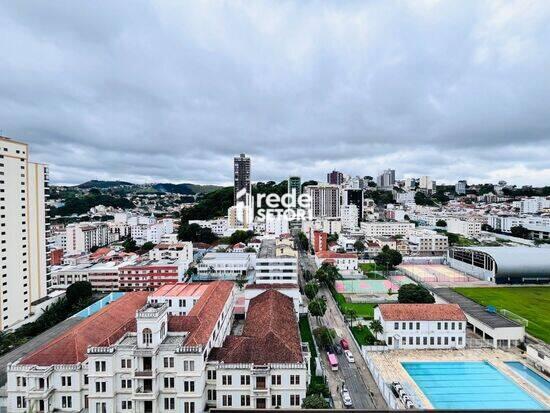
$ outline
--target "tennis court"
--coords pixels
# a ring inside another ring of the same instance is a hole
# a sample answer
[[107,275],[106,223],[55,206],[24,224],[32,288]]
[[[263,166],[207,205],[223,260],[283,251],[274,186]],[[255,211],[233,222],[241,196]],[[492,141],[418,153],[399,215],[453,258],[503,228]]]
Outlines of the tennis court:
[[435,264],[429,265],[417,265],[405,264],[398,267],[399,270],[415,281],[422,283],[428,284],[435,287],[448,286],[475,285],[487,285],[487,282],[478,279],[444,265],[439,265]]

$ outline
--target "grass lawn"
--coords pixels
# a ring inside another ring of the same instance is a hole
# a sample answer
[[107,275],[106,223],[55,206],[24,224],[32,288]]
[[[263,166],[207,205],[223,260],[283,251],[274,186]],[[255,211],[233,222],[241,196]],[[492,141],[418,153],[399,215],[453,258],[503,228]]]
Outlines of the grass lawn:
[[528,320],[527,332],[543,340],[550,344],[550,287],[491,287],[489,288],[455,288],[456,291],[475,301],[484,306],[492,305],[499,309],[506,309]]
[[376,264],[374,263],[362,263],[364,264],[359,264],[359,268],[365,273],[371,272],[376,270]]
[[341,310],[354,309],[356,312],[358,317],[361,317],[369,319],[373,318],[374,304],[366,303],[348,303],[345,298],[342,294],[335,291],[335,290],[331,289],[334,297],[338,305]]
[[355,338],[360,345],[370,345],[374,344],[375,338],[368,328],[365,326],[357,327],[359,326],[352,326],[351,330]]

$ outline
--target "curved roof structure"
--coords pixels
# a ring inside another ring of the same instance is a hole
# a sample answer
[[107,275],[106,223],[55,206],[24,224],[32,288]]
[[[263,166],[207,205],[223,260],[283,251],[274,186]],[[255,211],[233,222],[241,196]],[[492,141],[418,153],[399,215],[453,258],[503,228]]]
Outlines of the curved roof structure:
[[523,277],[535,276],[542,277],[550,277],[550,248],[518,247],[461,247],[465,249],[482,252],[490,256],[496,262],[496,276]]

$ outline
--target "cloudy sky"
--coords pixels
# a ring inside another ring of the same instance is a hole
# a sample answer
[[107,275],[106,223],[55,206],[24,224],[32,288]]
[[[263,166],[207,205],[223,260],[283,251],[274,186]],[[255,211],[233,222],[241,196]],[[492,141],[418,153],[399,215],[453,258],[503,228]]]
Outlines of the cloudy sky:
[[374,175],[388,166],[396,169],[398,177],[426,175],[447,183],[463,177],[472,182],[505,180],[517,184],[550,185],[550,1],[367,1],[89,1],[5,1],[0,1],[0,127],[3,135],[29,142],[32,160],[50,163],[52,182],[72,184],[91,179],[122,179],[137,182],[165,181],[207,183],[229,183],[232,175],[232,156],[244,151],[253,157],[253,180],[285,179],[290,173],[321,180],[332,168],[351,174]]

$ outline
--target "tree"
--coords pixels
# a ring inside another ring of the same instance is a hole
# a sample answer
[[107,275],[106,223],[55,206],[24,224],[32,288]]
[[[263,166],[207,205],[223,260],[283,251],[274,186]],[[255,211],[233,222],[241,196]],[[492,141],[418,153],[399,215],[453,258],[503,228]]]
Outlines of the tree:
[[353,245],[353,246],[356,251],[360,253],[363,253],[365,249],[365,247],[364,243],[360,240],[358,238]]
[[417,205],[426,206],[434,206],[435,204],[431,198],[429,197],[424,193],[418,190],[415,194],[415,202]]
[[402,256],[400,252],[396,250],[390,249],[387,245],[382,248],[380,253],[374,258],[375,263],[384,267],[387,269],[392,269],[398,265],[402,262]]
[[525,238],[525,239],[529,238],[530,232],[528,229],[520,225],[519,226],[515,226],[511,227],[510,231],[513,236],[516,237],[521,238]]
[[369,327],[371,331],[375,336],[377,340],[378,338],[378,334],[382,334],[383,332],[383,326],[380,320],[372,320],[369,325]]
[[407,284],[400,287],[398,291],[398,303],[435,303],[435,300],[432,294],[425,288],[419,285],[413,284]]
[[436,225],[438,227],[446,227],[447,225],[446,221],[442,219],[438,219],[440,220],[437,220]]
[[246,272],[242,271],[241,273],[237,275],[235,282],[241,291],[248,281],[248,276],[247,278]]
[[182,241],[201,242],[205,243],[210,244],[218,238],[212,232],[210,228],[204,228],[196,224],[181,223],[178,232],[178,239]]
[[325,347],[329,345],[332,345],[336,336],[336,334],[334,330],[326,327],[317,327],[313,332],[316,338],[318,343],[321,347]]
[[125,252],[129,253],[137,251],[138,249],[136,242],[133,238],[129,237],[125,239],[122,245],[125,251]]
[[72,305],[78,303],[81,299],[86,299],[92,296],[92,286],[90,282],[86,281],[77,281],[67,287],[66,293],[66,298],[68,303]]
[[357,318],[357,312],[355,309],[351,308],[350,307],[347,311],[347,314],[350,320],[350,325],[353,329],[353,323]]
[[304,291],[309,300],[313,300],[317,294],[319,290],[319,285],[315,282],[308,282],[305,286]]
[[321,299],[315,299],[311,301],[310,302],[308,306],[308,310],[312,316],[316,317],[318,319],[324,315],[326,311],[327,307],[327,305],[325,301]]
[[334,285],[335,280],[341,278],[340,274],[335,266],[329,263],[323,263],[317,271],[315,276],[319,282],[324,284],[330,286]]
[[311,381],[308,387],[307,392],[307,396],[314,395],[320,395],[323,397],[330,397],[330,390],[326,383],[322,382],[317,382]]
[[327,243],[336,242],[337,242],[339,237],[337,233],[330,233],[327,238]]
[[302,232],[301,231],[298,235],[298,242],[301,249],[305,251],[308,251],[309,247],[309,242],[306,235]]
[[147,242],[142,245],[141,249],[143,252],[147,252],[151,250],[155,247],[155,244],[152,242]]
[[301,408],[306,409],[326,409],[330,408],[328,403],[321,395],[317,394],[313,394],[308,396],[307,396],[303,399]]

